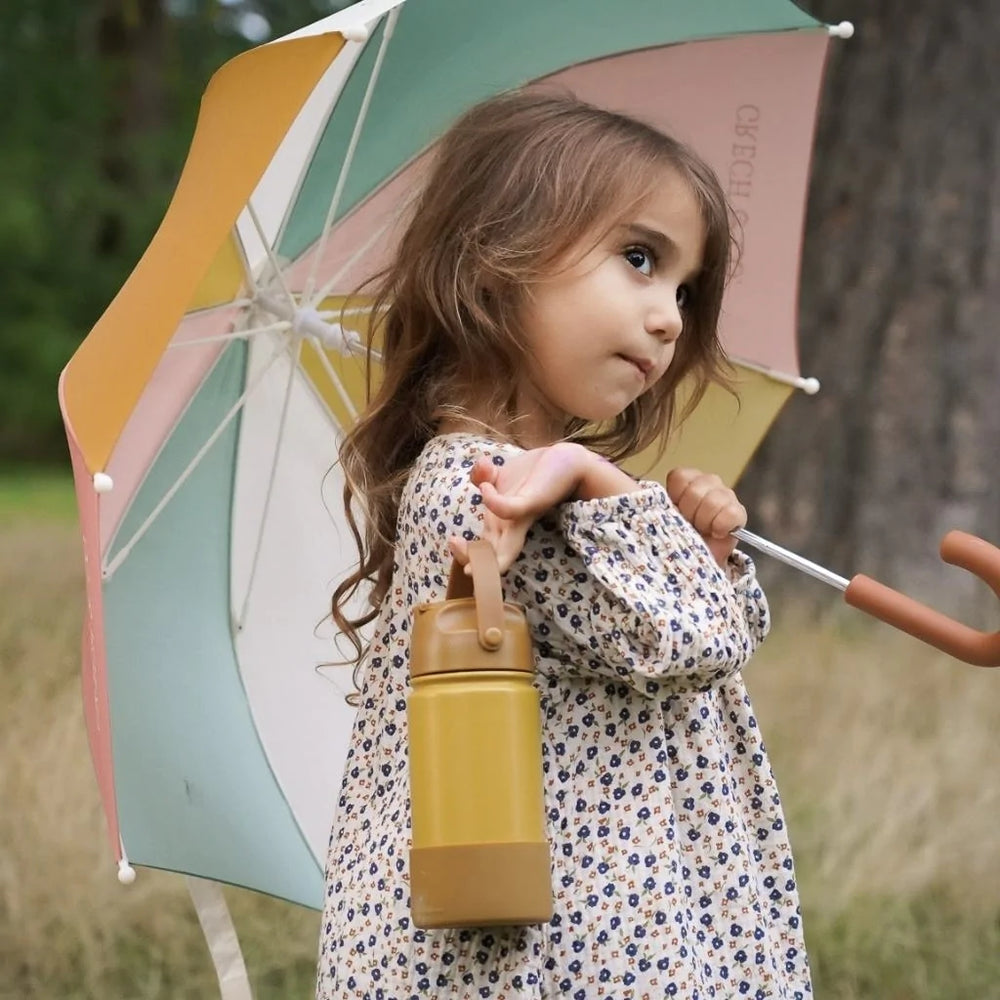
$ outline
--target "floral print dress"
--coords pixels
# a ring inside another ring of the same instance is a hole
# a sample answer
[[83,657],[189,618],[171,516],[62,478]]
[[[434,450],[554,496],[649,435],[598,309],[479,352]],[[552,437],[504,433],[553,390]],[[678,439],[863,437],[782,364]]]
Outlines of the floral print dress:
[[317,1000],[440,998],[684,998],[803,998],[812,995],[791,853],[775,783],[740,671],[769,628],[768,609],[749,558],[737,551],[724,572],[658,483],[646,483],[632,494],[562,504],[533,526],[522,553],[504,578],[505,598],[524,606],[533,638],[542,711],[545,796],[555,912],[548,925],[423,931],[410,922],[408,880],[409,818],[406,711],[409,628],[414,605],[444,598],[450,566],[448,536],[478,537],[482,500],[468,476],[473,463],[483,453],[500,463],[514,448],[465,433],[431,439],[416,463],[400,504],[393,584],[384,602],[363,680],[361,699],[331,837],[317,981]]

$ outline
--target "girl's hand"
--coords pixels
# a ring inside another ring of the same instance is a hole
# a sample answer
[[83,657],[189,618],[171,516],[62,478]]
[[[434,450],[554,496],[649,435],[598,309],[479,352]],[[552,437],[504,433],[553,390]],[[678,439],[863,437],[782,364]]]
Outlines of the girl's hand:
[[[506,571],[520,552],[530,526],[545,512],[575,495],[587,467],[599,459],[580,445],[565,442],[523,452],[497,466],[487,457],[478,458],[469,475],[482,494],[485,508],[482,537],[491,542],[496,552],[501,573]],[[457,535],[449,538],[449,546],[454,558],[463,566],[468,565],[467,542]]]
[[666,490],[681,514],[703,538],[710,551],[720,566],[724,566],[738,543],[730,532],[747,524],[747,512],[735,494],[717,475],[705,473],[695,469],[679,468],[671,471],[667,476]]

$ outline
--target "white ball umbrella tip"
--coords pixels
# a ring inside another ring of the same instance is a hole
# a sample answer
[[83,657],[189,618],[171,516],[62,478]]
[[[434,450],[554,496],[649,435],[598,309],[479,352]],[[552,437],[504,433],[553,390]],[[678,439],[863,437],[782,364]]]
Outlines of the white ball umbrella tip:
[[363,23],[359,23],[351,25],[346,25],[339,30],[346,40],[356,42],[365,42],[368,40],[370,33],[367,25]]
[[850,39],[854,34],[854,26],[852,22],[846,20],[834,25],[828,25],[828,31],[831,36],[843,39]]
[[102,472],[98,472],[93,477],[93,487],[95,492],[99,494],[109,493],[113,490],[114,484],[112,477]]

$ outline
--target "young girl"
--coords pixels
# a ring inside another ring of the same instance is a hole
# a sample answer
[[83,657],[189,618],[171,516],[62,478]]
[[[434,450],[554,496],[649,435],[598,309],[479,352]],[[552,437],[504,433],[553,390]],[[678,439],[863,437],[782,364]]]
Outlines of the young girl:
[[[639,122],[560,96],[513,92],[471,109],[447,133],[375,302],[383,339],[384,381],[340,452],[348,483],[344,499],[362,510],[359,570],[334,593],[334,618],[360,648],[359,628],[376,620],[373,640],[361,660],[359,710],[331,838],[317,990],[320,1000],[444,998],[801,998],[811,993],[790,849],[775,785],[740,671],[768,629],[768,611],[749,558],[735,551],[730,531],[746,522],[745,510],[719,479],[691,470],[675,470],[665,485],[634,481],[612,463],[654,441],[672,421],[675,387],[687,376],[701,386],[718,377],[722,356],[716,329],[731,247],[726,202],[712,171],[686,147]],[[414,605],[443,599],[452,559],[465,563],[467,542],[478,536],[492,541],[500,559],[506,599],[524,605],[532,634],[541,696],[547,835],[551,845],[554,915],[548,925],[424,931],[411,926],[408,883],[409,813],[406,712],[409,628]],[[371,586],[371,614],[350,619],[347,604],[360,586]]]

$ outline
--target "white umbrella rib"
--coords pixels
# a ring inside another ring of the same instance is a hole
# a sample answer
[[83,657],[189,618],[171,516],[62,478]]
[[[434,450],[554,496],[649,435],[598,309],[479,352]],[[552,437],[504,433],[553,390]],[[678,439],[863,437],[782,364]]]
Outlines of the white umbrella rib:
[[315,285],[320,260],[327,243],[334,219],[339,206],[348,173],[351,166],[369,108],[374,89],[382,67],[387,47],[399,15],[399,7],[390,11],[386,18],[384,31],[372,70],[334,190],[302,296],[303,301],[310,302]]
[[252,300],[245,298],[237,298],[229,300],[228,299],[213,305],[190,309],[187,315],[188,317],[195,316],[201,317],[213,315],[215,313],[229,311],[239,308],[243,308],[252,305]]
[[289,406],[300,355],[302,342],[300,338],[296,338],[290,361],[288,374],[268,481],[246,589],[236,624],[236,630],[241,631],[244,625],[257,570],[266,525],[270,509],[281,447],[286,429]]
[[[359,259],[365,255],[377,241],[381,239],[392,224],[392,219],[377,227],[361,245],[357,247],[347,260],[324,284],[311,298],[310,306],[316,308],[328,294],[332,292],[343,277]],[[371,311],[362,308],[355,310],[347,310],[343,315],[349,315],[353,312],[363,313]],[[314,264],[318,261],[321,251],[317,247]]]
[[[280,286],[281,290],[294,309],[296,305],[295,299],[288,287],[283,274],[281,265],[270,242],[266,237],[264,229],[251,201],[247,201],[246,208],[254,227],[263,245],[274,275]],[[250,281],[254,295],[258,293],[258,288],[252,275]]]
[[102,566],[102,576],[106,579],[110,578],[124,562],[161,513],[198,466],[214,444],[245,405],[248,398],[261,383],[264,376],[281,355],[287,351],[289,344],[289,338],[283,338],[276,350],[223,418],[219,425],[191,460],[171,487],[163,496],[127,542],[119,550],[113,559]]
[[731,356],[730,360],[736,365],[761,374],[772,380],[803,391],[808,395],[815,395],[820,389],[819,380],[813,377],[804,377],[784,372],[752,361],[738,356]]
[[356,421],[358,413],[338,374],[331,363],[325,350],[317,346],[316,351],[319,357],[321,364],[334,387],[351,420]]
[[291,329],[292,325],[289,321],[282,321],[276,323],[235,332],[200,338],[194,338],[177,342],[172,342],[167,349],[174,349],[211,343],[227,342],[248,339],[264,333],[280,333]]

